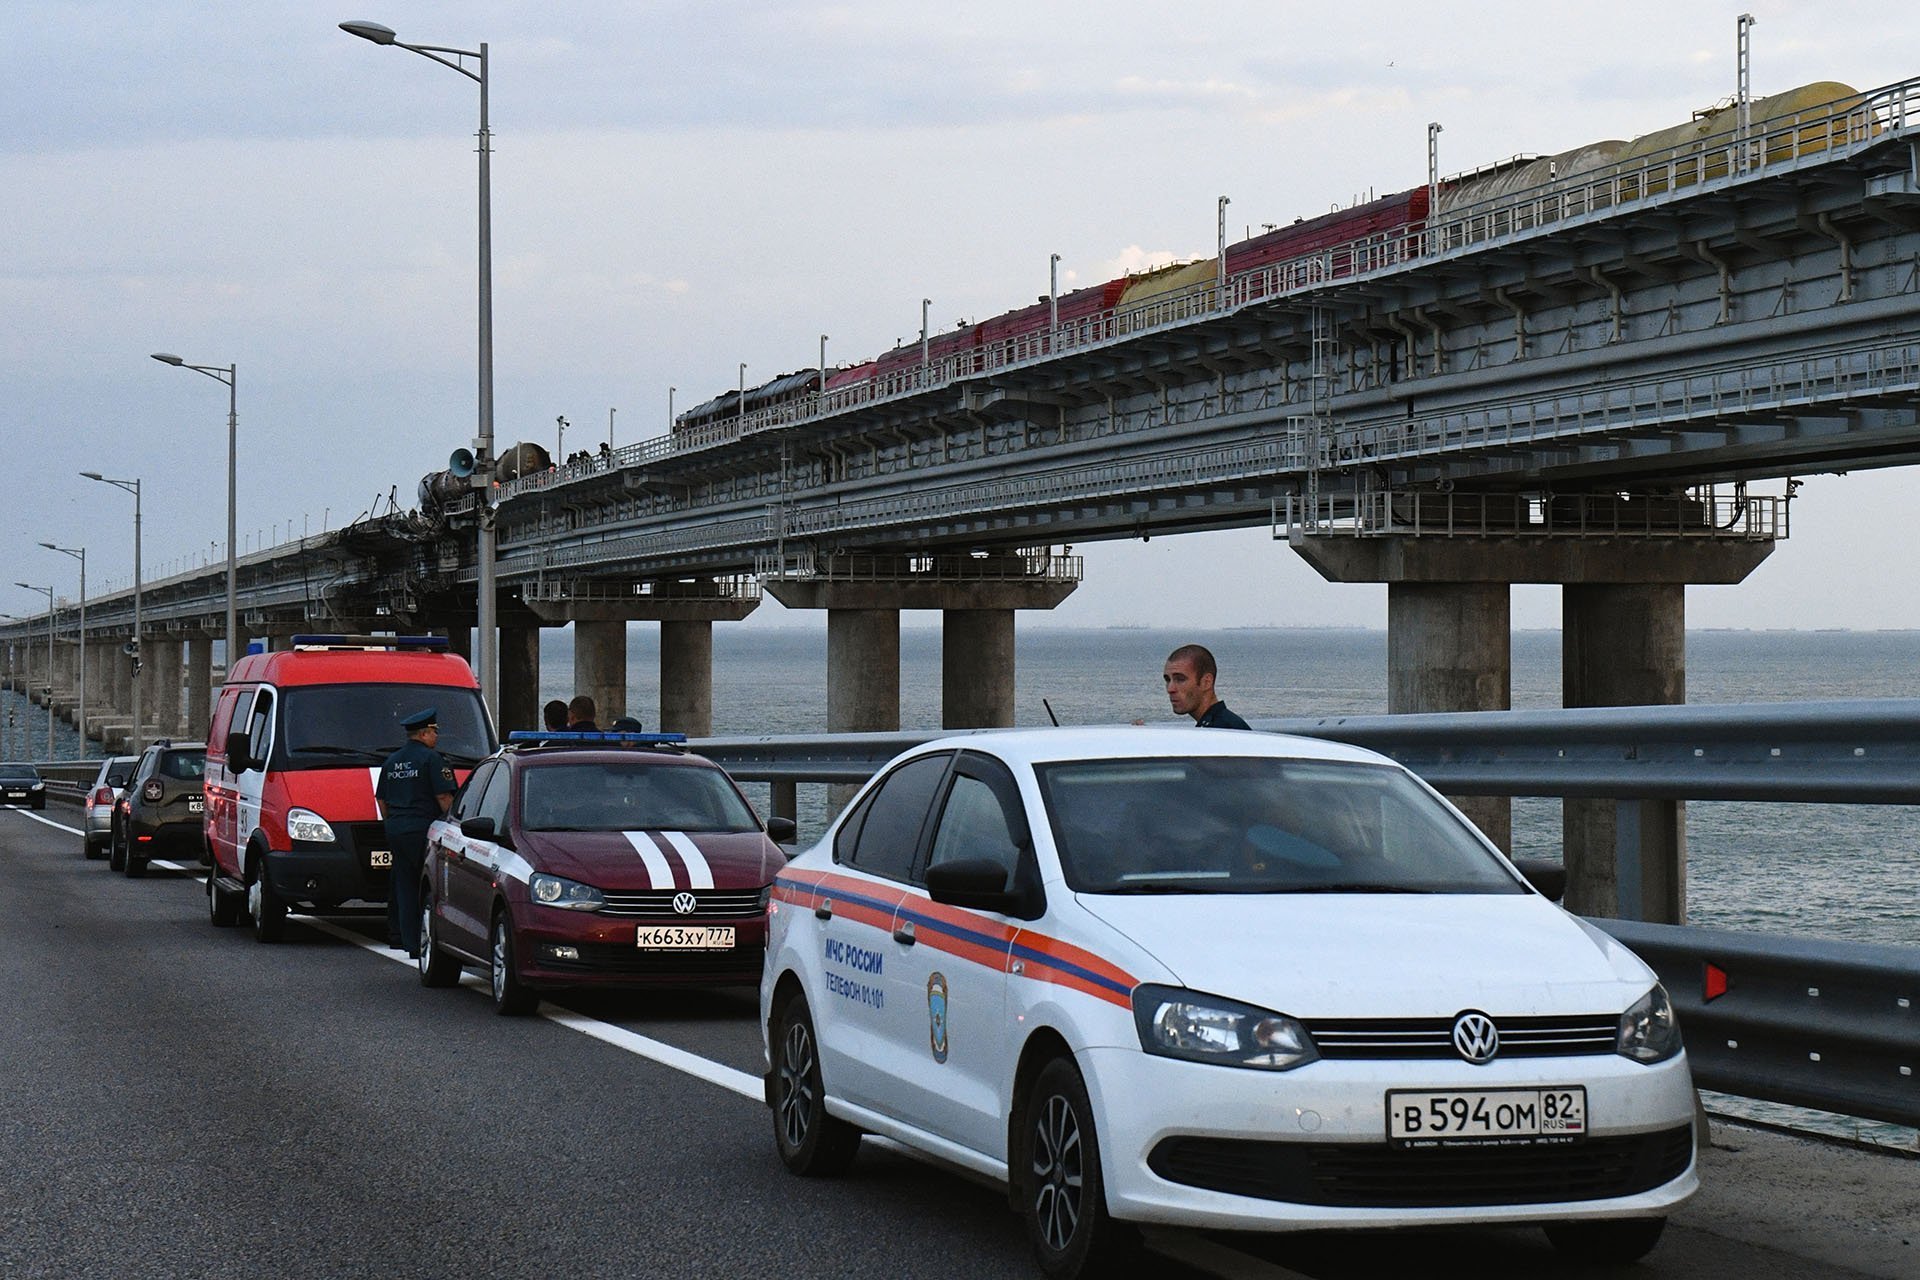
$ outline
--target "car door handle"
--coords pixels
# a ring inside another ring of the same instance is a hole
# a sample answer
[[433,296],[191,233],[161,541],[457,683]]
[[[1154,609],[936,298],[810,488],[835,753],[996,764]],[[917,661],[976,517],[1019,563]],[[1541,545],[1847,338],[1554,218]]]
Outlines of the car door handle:
[[917,940],[915,926],[912,921],[907,921],[895,928],[892,935],[895,941],[910,946],[915,944]]
[[817,918],[824,920],[831,920],[833,912],[831,899],[826,899],[817,904],[814,909],[814,913]]

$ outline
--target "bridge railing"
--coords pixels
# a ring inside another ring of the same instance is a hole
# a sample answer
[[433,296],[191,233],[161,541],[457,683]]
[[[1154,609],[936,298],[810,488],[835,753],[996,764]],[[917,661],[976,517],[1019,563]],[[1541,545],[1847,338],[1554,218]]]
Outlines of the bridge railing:
[[[1802,703],[1596,708],[1536,711],[1297,718],[1255,721],[1257,730],[1295,733],[1363,746],[1397,759],[1446,794],[1920,805],[1920,698]],[[1792,938],[1609,919],[1593,919],[1654,966],[1677,1004],[1697,1083],[1719,1092],[1920,1127],[1920,948]],[[712,738],[690,744],[744,782],[859,783],[907,748],[964,730]]]
[[1674,496],[1608,493],[1540,496],[1514,493],[1446,493],[1365,489],[1356,478],[1352,487],[1321,492],[1316,499],[1294,494],[1274,504],[1273,534],[1276,539],[1329,534],[1406,537],[1598,538],[1629,537],[1721,541],[1778,541],[1787,538],[1789,505],[1785,496],[1699,486]]

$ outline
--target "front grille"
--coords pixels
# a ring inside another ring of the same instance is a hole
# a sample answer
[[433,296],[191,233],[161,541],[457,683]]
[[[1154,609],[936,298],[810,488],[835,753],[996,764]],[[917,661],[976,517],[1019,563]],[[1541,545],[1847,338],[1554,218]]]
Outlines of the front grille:
[[600,944],[577,944],[580,960],[559,960],[542,953],[537,960],[538,967],[547,971],[642,976],[731,979],[756,982],[764,959],[764,947],[759,945],[740,946],[724,951],[646,951],[633,945]]
[[1684,1125],[1654,1133],[1529,1146],[1472,1145],[1438,1148],[1399,1149],[1383,1144],[1325,1144],[1186,1137],[1165,1138],[1149,1155],[1149,1168],[1167,1181],[1243,1196],[1315,1206],[1387,1208],[1454,1207],[1588,1201],[1637,1194],[1666,1184],[1685,1171],[1694,1153],[1691,1127]]
[[[1304,1023],[1322,1058],[1375,1060],[1460,1059],[1452,1041],[1453,1018],[1414,1019],[1344,1019],[1308,1021]],[[1608,1015],[1577,1015],[1573,1016],[1493,1018],[1499,1032],[1499,1058],[1531,1058],[1615,1053],[1619,1018]]]
[[629,892],[623,891],[604,891],[605,905],[601,909],[601,915],[658,917],[670,920],[703,919],[734,919],[751,918],[763,914],[760,889],[747,890],[694,890],[695,910],[686,916],[674,911],[672,902],[679,890]]

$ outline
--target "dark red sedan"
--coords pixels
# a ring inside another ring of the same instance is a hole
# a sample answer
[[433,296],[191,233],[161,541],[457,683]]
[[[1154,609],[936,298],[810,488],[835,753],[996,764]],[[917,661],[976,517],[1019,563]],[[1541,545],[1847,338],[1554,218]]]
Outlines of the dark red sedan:
[[793,840],[792,821],[777,818],[764,825],[724,770],[655,736],[642,746],[630,735],[572,735],[562,744],[508,746],[476,766],[447,817],[431,827],[423,876],[420,975],[425,986],[453,985],[464,966],[487,972],[496,1011],[513,1016],[533,1011],[542,991],[563,988],[758,984],[765,947],[769,888],[785,857],[775,840]]

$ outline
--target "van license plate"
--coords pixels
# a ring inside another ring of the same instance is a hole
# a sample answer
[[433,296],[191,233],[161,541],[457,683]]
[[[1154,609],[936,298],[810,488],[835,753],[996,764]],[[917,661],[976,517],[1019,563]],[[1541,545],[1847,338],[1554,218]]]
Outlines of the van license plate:
[[1548,1143],[1573,1140],[1586,1136],[1586,1093],[1582,1085],[1537,1089],[1508,1089],[1477,1091],[1388,1091],[1386,1104],[1389,1140],[1402,1147],[1488,1142]]
[[392,867],[392,853],[388,850],[380,850],[376,849],[369,852],[369,862],[371,867],[376,869]]

